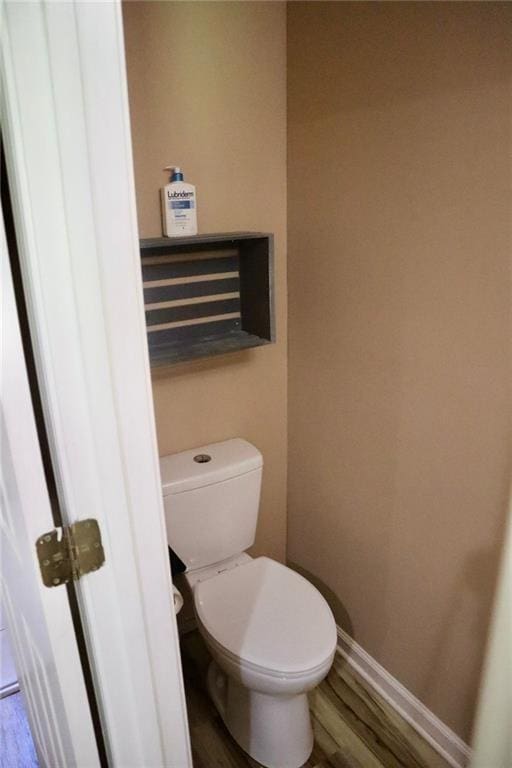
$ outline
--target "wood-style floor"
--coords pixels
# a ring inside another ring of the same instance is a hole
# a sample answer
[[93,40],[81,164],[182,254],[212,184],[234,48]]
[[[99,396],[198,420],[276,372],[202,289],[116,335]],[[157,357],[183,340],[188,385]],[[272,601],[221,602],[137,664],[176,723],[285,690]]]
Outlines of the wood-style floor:
[[0,768],[38,768],[38,763],[23,703],[21,693],[15,693],[0,700]]
[[[304,768],[448,768],[447,763],[382,699],[370,691],[338,655],[328,677],[311,695],[310,700],[315,741],[312,754]],[[198,632],[194,631],[182,637],[181,644],[186,693],[194,763],[194,768],[255,768],[259,765],[244,753],[230,736],[206,692],[205,681],[209,655]]]
[[[363,681],[350,670],[341,657],[337,657],[327,678],[311,695],[310,699],[315,742],[312,754],[304,768],[448,768],[447,763],[384,701],[366,688]],[[184,675],[194,763],[194,768],[258,768],[258,764],[244,753],[230,736],[206,692],[205,681],[210,658],[198,631],[182,636],[181,643]],[[37,768],[38,764],[20,693],[0,700],[0,768]]]

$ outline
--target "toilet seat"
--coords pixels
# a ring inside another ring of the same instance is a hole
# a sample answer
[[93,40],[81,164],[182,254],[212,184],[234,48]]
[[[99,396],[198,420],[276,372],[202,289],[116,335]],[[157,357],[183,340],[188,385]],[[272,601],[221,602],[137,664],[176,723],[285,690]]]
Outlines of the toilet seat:
[[242,680],[248,679],[248,675],[263,677],[269,681],[273,678],[277,681],[286,681],[289,686],[295,682],[301,686],[310,678],[316,678],[319,674],[322,679],[331,666],[333,654],[332,650],[319,665],[293,672],[286,672],[271,669],[267,667],[250,662],[238,655],[232,653],[219,643],[201,625],[201,633],[213,656],[223,660],[223,666],[228,665],[230,670],[237,669],[236,676]]
[[260,557],[197,584],[194,594],[197,617],[204,630],[219,650],[246,667],[256,669],[270,675],[293,677],[321,668],[332,656],[336,641],[336,626],[331,612],[325,600],[315,587],[294,571],[266,557]]

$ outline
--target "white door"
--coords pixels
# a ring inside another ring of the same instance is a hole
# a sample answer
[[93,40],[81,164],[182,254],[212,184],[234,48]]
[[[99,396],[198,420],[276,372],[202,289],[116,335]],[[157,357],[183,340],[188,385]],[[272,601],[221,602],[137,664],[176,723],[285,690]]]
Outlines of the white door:
[[40,534],[54,528],[27,378],[2,218],[0,229],[1,271],[2,298],[0,443],[1,447],[0,508],[1,546],[1,600],[5,611],[22,691],[41,768],[54,768],[58,766],[79,766],[85,768],[99,766],[98,754],[66,589],[46,589],[41,581],[34,543]]
[[2,127],[20,261],[37,374],[61,512],[66,525],[91,517],[99,522],[105,553],[105,566],[75,583],[109,766],[120,768],[187,768],[192,764],[165,530],[146,335],[136,215],[121,8],[119,0],[51,2],[0,0],[2,95]]

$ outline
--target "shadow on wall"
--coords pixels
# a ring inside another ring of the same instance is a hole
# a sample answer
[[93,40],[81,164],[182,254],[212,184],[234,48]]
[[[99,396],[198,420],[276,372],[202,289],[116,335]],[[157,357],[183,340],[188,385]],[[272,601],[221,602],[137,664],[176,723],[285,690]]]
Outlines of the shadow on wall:
[[325,583],[312,573],[293,561],[287,561],[288,567],[300,574],[315,586],[325,599],[332,611],[337,626],[344,630],[350,637],[354,638],[354,628],[350,617],[345,607],[337,595]]
[[[492,564],[500,559],[500,546],[475,551],[467,560],[461,572],[458,587],[453,590],[452,598],[443,615],[429,662],[425,667],[426,672],[424,685],[419,693],[422,700],[428,700],[439,678],[450,664],[450,649],[452,643],[457,643],[456,625],[461,616],[471,608],[473,635],[479,638],[476,648],[485,647],[489,617],[489,611],[495,586],[494,571]],[[356,640],[353,623],[345,606],[336,593],[317,576],[293,561],[288,561],[287,565],[312,583],[324,597],[332,610],[337,626],[344,630],[352,639]],[[477,693],[479,675],[475,679],[473,695],[467,701],[472,702]],[[465,714],[471,722],[474,710],[470,705]],[[475,666],[479,666],[481,660],[479,655],[474,661]],[[474,603],[477,603],[477,613],[475,613]],[[468,600],[472,601],[472,605],[468,607]]]
[[429,662],[425,666],[425,681],[419,696],[423,700],[429,700],[446,671],[450,669],[450,660],[452,656],[452,648],[458,645],[457,627],[461,625],[466,626],[476,640],[468,650],[473,657],[468,660],[477,673],[473,676],[471,689],[465,700],[460,702],[464,709],[464,715],[471,724],[475,713],[473,703],[477,697],[483,661],[480,650],[486,646],[490,615],[496,583],[495,565],[501,557],[501,542],[496,546],[476,550],[467,558],[460,572],[458,582],[452,590],[450,602],[446,606],[440,621],[434,644],[431,651]]
[[201,359],[187,361],[159,367],[154,366],[151,370],[152,380],[162,379],[165,382],[172,378],[184,377],[194,375],[200,376],[206,372],[214,371],[219,374],[232,372],[235,365],[238,368],[251,362],[254,358],[254,350],[237,350],[236,353],[221,354]]

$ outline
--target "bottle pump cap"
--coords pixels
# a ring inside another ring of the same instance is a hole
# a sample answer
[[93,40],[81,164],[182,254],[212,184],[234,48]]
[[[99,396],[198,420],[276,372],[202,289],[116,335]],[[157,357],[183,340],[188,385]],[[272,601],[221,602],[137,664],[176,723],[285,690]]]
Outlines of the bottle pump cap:
[[167,166],[163,170],[170,172],[170,182],[179,181],[183,181],[183,173],[180,167],[176,166]]

